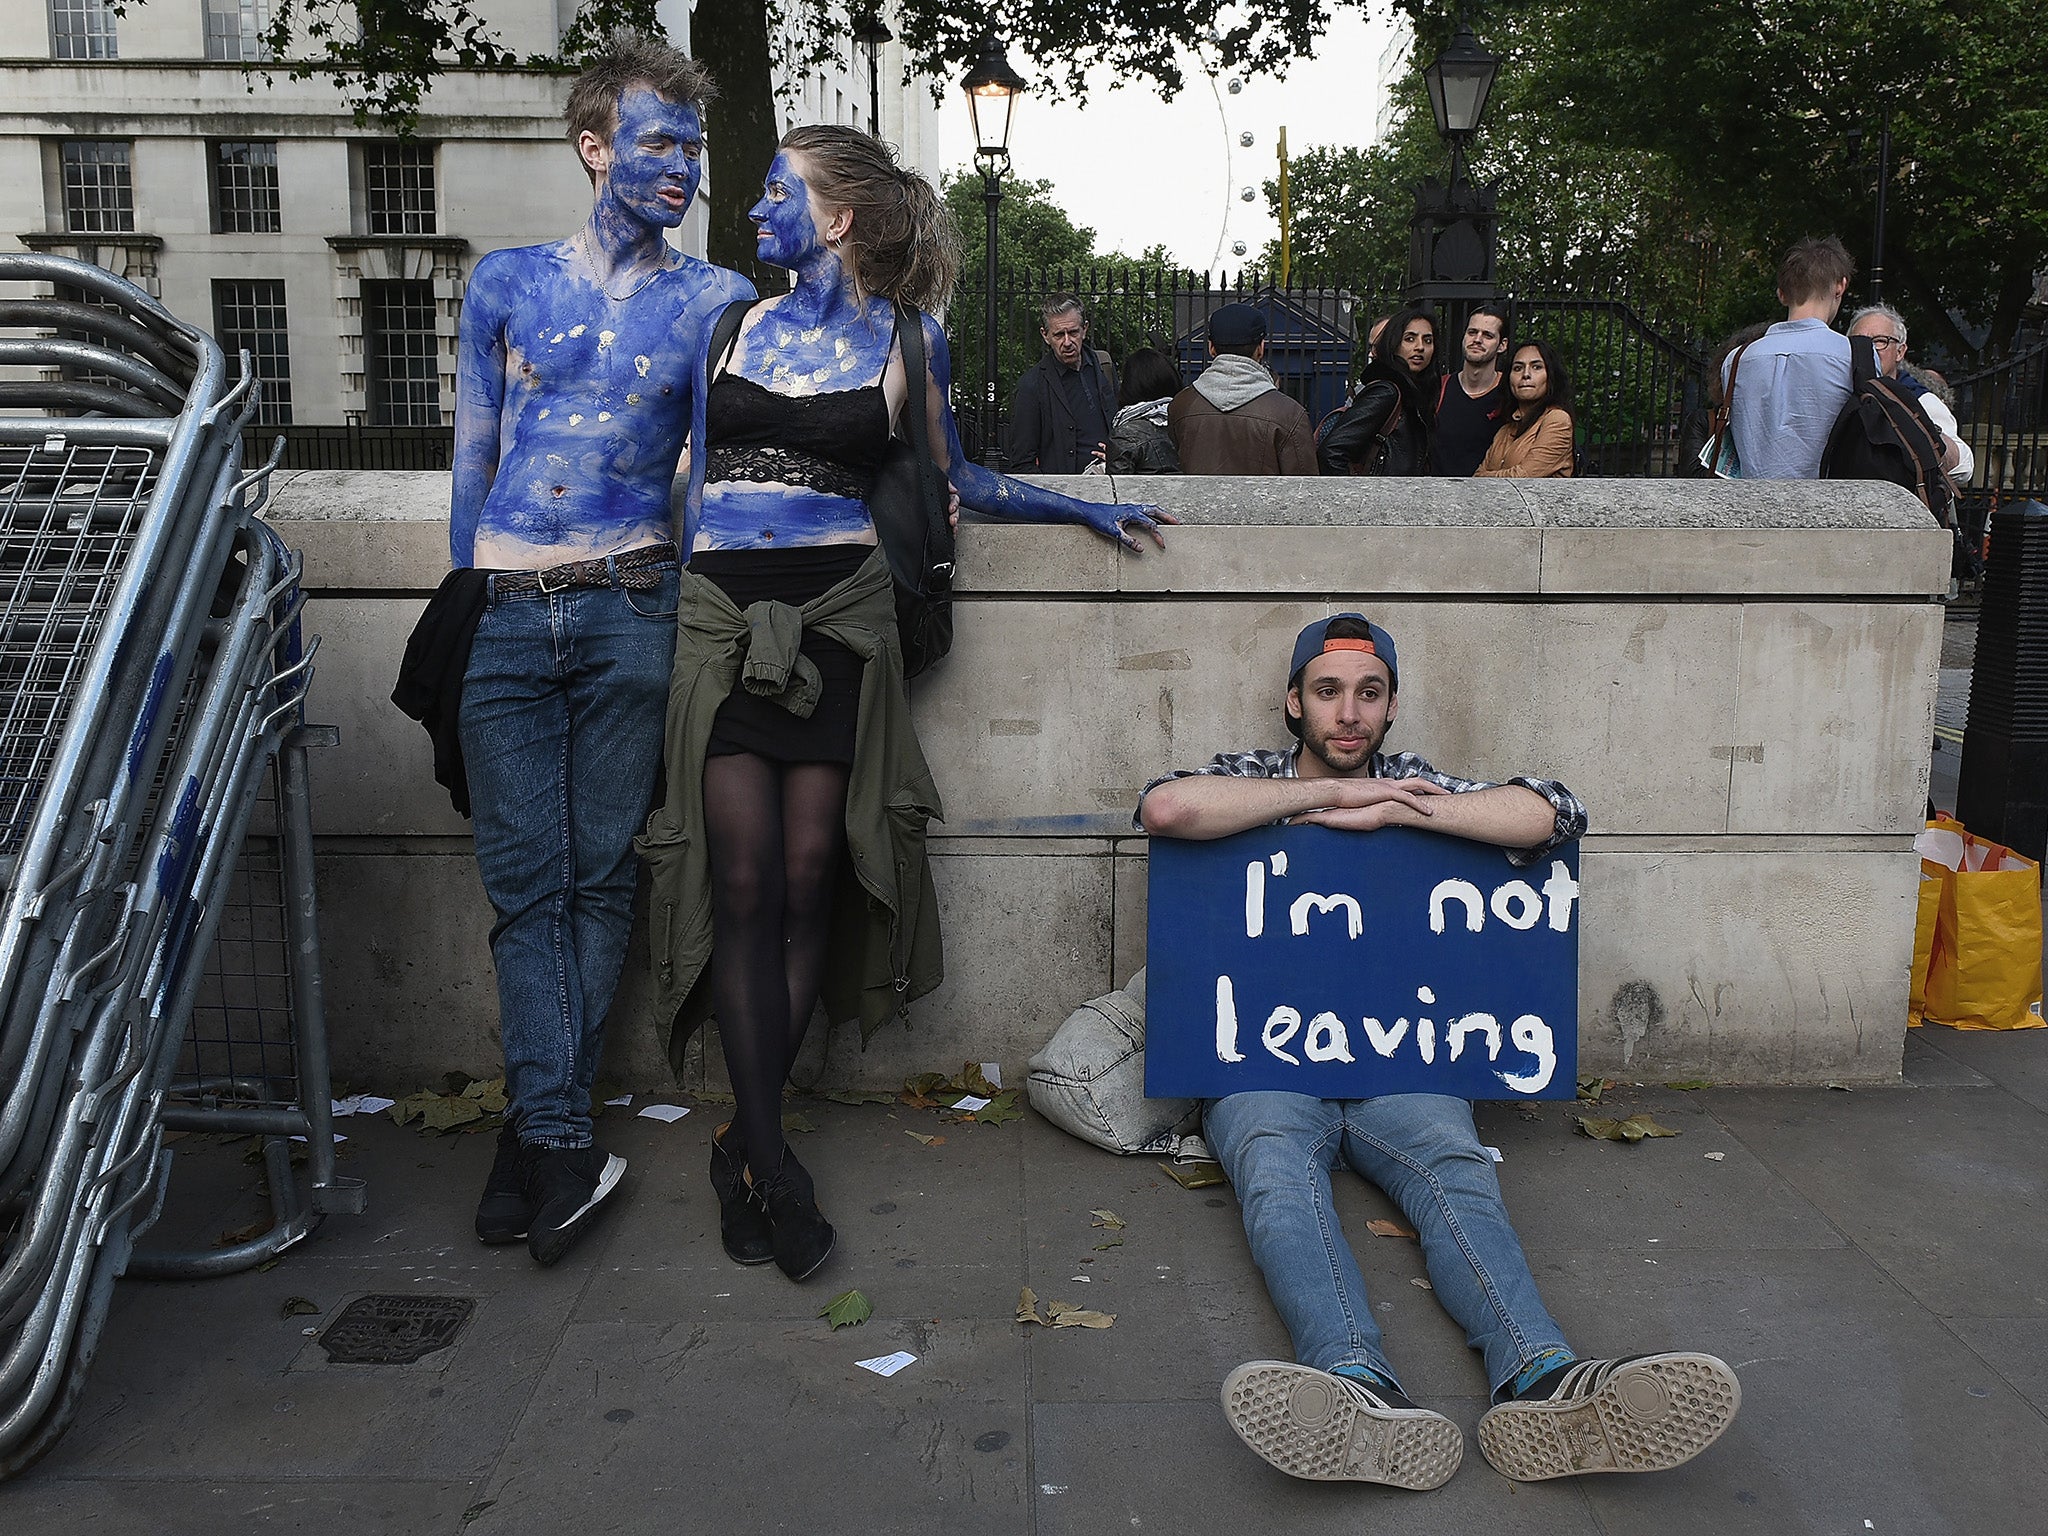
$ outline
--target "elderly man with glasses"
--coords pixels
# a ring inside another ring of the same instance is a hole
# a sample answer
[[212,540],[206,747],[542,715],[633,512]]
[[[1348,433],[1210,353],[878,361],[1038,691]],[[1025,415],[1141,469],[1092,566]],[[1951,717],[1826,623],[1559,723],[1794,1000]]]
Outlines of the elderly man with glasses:
[[1942,435],[1942,467],[1956,485],[1966,485],[1974,473],[1974,455],[1969,445],[1960,436],[1957,420],[1950,406],[1904,365],[1909,334],[1903,315],[1889,305],[1877,304],[1859,309],[1852,318],[1847,334],[1871,338],[1881,372],[1896,383],[1901,392],[1916,398],[1923,412]]

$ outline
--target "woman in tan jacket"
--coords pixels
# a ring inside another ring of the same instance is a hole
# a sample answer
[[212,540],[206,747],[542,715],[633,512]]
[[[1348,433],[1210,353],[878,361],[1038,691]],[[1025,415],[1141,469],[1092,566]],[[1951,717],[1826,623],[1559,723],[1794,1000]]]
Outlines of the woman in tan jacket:
[[1571,477],[1573,470],[1573,423],[1569,377],[1553,348],[1546,341],[1534,340],[1516,345],[1509,371],[1509,388],[1516,406],[1502,425],[1476,473],[1476,477],[1513,478]]

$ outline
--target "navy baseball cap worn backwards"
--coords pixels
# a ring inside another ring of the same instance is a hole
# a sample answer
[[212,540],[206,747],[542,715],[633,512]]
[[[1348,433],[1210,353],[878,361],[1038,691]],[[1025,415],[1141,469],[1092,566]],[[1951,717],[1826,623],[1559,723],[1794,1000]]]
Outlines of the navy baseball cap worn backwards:
[[[1300,632],[1294,647],[1288,678],[1288,687],[1295,687],[1306,664],[1321,654],[1338,651],[1353,651],[1376,656],[1386,666],[1392,688],[1398,693],[1399,678],[1395,643],[1387,632],[1358,613],[1352,612],[1334,615],[1311,623]],[[1332,624],[1340,619],[1352,621],[1368,630],[1369,638],[1330,637],[1327,632]]]

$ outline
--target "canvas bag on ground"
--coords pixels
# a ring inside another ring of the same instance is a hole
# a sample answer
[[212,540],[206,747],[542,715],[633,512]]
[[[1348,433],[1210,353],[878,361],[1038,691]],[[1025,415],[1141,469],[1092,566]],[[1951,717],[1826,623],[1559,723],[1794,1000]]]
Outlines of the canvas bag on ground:
[[1145,971],[1141,968],[1123,988],[1081,1004],[1028,1064],[1027,1094],[1035,1111],[1083,1141],[1122,1154],[1170,1151],[1180,1136],[1194,1132],[1200,1117],[1200,1102],[1188,1098],[1150,1099],[1144,1095]]
[[2040,866],[2004,846],[1971,836],[1959,822],[1943,817],[1914,840],[1923,862],[1910,1024],[1925,1018],[1962,1029],[2014,1029],[2043,1027],[2042,929]]

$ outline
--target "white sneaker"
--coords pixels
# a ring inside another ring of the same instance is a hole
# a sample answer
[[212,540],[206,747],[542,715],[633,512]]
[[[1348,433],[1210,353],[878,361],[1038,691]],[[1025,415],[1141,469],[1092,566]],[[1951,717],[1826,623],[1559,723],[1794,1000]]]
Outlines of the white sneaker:
[[1280,1471],[1302,1479],[1363,1481],[1417,1490],[1435,1489],[1449,1480],[1461,1462],[1464,1441],[1460,1429],[1442,1414],[1418,1407],[1397,1393],[1309,1367],[1284,1362],[1256,1361],[1243,1364],[1227,1376],[1220,1396],[1229,1425],[1252,1450]]
[[1587,1473],[1657,1471],[1679,1466],[1711,1445],[1731,1423],[1740,1405],[1740,1385],[1731,1368],[1714,1356],[1689,1352],[1667,1352],[1619,1359],[1578,1361],[1564,1368],[1539,1397],[1510,1400],[1490,1408],[1476,1427],[1482,1454],[1501,1475],[1521,1482]]

